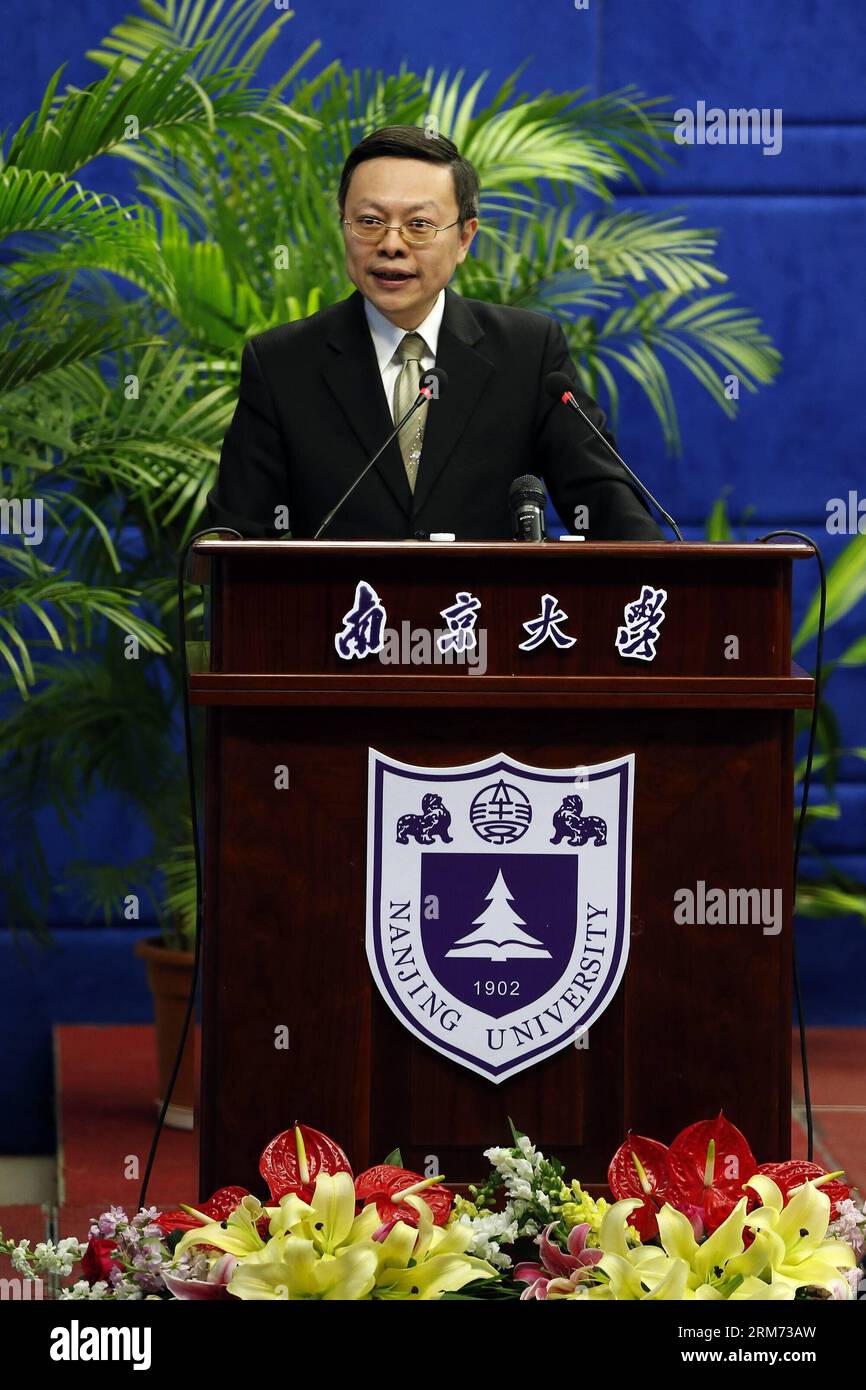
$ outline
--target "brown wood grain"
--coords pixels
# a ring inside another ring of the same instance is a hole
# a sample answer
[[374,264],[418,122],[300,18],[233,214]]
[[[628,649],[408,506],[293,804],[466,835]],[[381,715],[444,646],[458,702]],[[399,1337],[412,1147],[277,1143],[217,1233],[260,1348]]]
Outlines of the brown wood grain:
[[[587,1184],[603,1185],[609,1159],[629,1128],[668,1142],[683,1125],[723,1110],[743,1129],[760,1161],[788,1155],[790,1139],[792,713],[811,699],[812,681],[790,663],[790,567],[806,546],[448,546],[206,542],[214,572],[211,674],[193,678],[193,699],[207,708],[205,939],[204,943],[201,1197],[229,1182],[258,1190],[257,1157],[271,1135],[299,1120],[326,1131],[347,1149],[357,1171],[400,1145],[407,1166],[420,1167],[434,1154],[447,1177],[461,1183],[483,1176],[482,1148],[508,1141],[508,1116]],[[567,1049],[497,1087],[425,1047],[402,1027],[378,995],[365,954],[367,760],[369,747],[408,763],[450,767],[502,751],[523,762],[551,768],[590,764],[634,752],[636,760],[630,957],[625,980],[582,1051]],[[339,661],[332,639],[359,576],[373,582],[395,616],[424,627],[459,587],[481,596],[488,630],[489,675]],[[710,887],[779,887],[785,900],[783,931],[767,937],[758,926],[680,926],[673,919],[674,892],[701,879]],[[614,651],[615,624],[643,581],[664,586],[670,595],[656,663],[626,662]],[[556,592],[580,640],[573,653],[516,653],[520,621],[533,616],[542,591]],[[725,662],[718,646],[730,632],[741,636],[741,661]],[[290,1050],[274,1050],[274,1028],[289,1028]],[[273,787],[278,764],[289,770],[289,790]]]

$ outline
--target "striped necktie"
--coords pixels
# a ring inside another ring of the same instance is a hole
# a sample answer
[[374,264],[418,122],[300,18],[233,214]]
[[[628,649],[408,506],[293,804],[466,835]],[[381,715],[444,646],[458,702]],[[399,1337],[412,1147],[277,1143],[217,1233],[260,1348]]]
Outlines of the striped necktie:
[[[427,345],[418,333],[406,333],[397,348],[395,356],[402,365],[395,387],[394,400],[394,413],[395,423],[402,418],[417,398],[421,377],[421,360]],[[415,413],[400,432],[398,440],[410,488],[414,492],[421,452],[428,405],[426,401]]]

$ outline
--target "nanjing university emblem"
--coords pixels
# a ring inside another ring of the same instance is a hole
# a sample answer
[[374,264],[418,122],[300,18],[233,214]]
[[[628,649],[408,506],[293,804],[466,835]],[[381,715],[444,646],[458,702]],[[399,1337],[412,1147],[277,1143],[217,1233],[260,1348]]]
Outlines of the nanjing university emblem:
[[576,1042],[602,1013],[618,988],[627,960],[629,939],[634,754],[598,765],[567,769],[532,768],[501,753],[464,766],[436,768],[405,764],[370,748],[368,802],[367,955],[376,983],[388,1006],[417,1039],[496,1084]]

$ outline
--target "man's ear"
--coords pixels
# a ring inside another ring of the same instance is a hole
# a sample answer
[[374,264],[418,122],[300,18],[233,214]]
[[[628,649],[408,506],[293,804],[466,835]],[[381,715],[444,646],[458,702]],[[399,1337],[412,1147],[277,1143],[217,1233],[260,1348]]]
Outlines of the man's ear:
[[478,218],[471,218],[466,221],[461,228],[459,248],[457,262],[459,264],[463,262],[465,258],[478,227],[479,223]]

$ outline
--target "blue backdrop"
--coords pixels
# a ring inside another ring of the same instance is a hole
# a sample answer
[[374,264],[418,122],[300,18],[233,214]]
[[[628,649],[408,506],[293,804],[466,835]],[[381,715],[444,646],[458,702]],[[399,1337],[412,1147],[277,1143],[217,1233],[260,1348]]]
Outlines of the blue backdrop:
[[[619,445],[691,536],[699,535],[712,501],[728,486],[733,516],[753,506],[747,536],[775,526],[795,526],[817,537],[830,561],[843,543],[825,534],[826,501],[866,487],[862,448],[866,326],[863,261],[866,244],[866,5],[857,0],[689,0],[593,0],[579,11],[572,0],[503,4],[496,0],[444,0],[423,9],[394,0],[363,7],[348,0],[297,0],[295,17],[285,28],[262,76],[277,77],[315,39],[322,40],[321,58],[355,66],[465,69],[470,78],[489,70],[492,86],[530,57],[522,85],[527,91],[586,87],[599,94],[631,83],[678,106],[782,108],[783,148],[770,158],[758,146],[682,147],[673,168],[622,199],[622,207],[687,207],[690,223],[721,229],[720,261],[739,300],[755,310],[785,357],[778,383],[742,400],[738,419],[730,423],[685,373],[671,372],[685,445],[682,458],[667,458],[658,426],[642,396],[623,380]],[[34,1152],[51,1144],[50,1022],[139,1019],[148,1016],[142,966],[131,960],[126,932],[84,929],[68,899],[57,896],[52,912],[56,945],[47,951],[16,951],[8,932],[0,932],[4,1008],[0,1013],[0,1055],[14,1060],[0,1075],[0,1152]],[[97,73],[83,55],[134,7],[133,0],[32,0],[6,10],[0,58],[0,127],[16,126],[38,103],[49,74],[64,61],[68,80],[83,84]],[[866,1023],[866,923],[847,919],[799,926],[807,1015],[810,1023]],[[54,869],[91,847],[98,858],[122,860],[141,849],[138,829],[121,808],[102,799],[90,808],[75,835],[55,834]],[[844,816],[820,833],[820,842],[850,873],[866,878],[866,784],[863,765],[845,762],[839,796]],[[839,670],[830,689],[847,745],[864,745],[864,672]],[[865,627],[862,606],[831,632],[830,655],[851,643]],[[795,623],[816,582],[812,566],[798,565]],[[91,187],[125,188],[120,165],[104,161]]]

